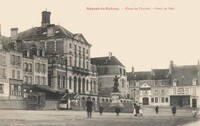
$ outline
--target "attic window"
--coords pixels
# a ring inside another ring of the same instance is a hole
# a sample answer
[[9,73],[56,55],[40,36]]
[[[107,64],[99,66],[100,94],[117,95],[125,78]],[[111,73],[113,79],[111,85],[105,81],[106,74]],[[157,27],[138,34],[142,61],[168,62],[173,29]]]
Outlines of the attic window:
[[47,32],[43,32],[42,34],[45,35],[43,34],[47,34]]

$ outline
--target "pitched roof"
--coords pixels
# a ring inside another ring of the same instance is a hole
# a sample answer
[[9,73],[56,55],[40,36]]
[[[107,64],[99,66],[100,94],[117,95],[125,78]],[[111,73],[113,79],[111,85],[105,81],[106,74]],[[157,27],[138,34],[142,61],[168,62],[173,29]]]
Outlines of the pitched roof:
[[156,80],[165,79],[169,79],[169,69],[152,69],[152,72],[154,76],[152,77]]
[[[47,27],[34,27],[20,33],[19,32],[20,39],[27,40],[38,40],[47,38]],[[74,34],[69,31],[63,27],[59,25],[53,25],[55,31],[55,35],[53,36],[48,37],[49,38],[68,38],[73,39],[88,45],[91,46],[91,44],[89,44],[82,34]]]
[[181,85],[184,86],[188,85],[192,85],[192,83],[193,79],[198,78],[198,72],[199,70],[198,65],[188,65],[184,66],[174,66],[172,77],[172,78],[177,80],[178,81],[178,85],[181,86]]
[[128,78],[126,79],[131,80],[158,80],[165,79],[169,79],[169,69],[153,69],[150,71],[144,71],[136,72],[132,73],[132,72],[127,73]]
[[142,72],[138,72],[130,73],[132,72],[128,73],[127,74],[128,77],[126,78],[129,80],[151,80],[152,78],[152,73],[149,71],[140,71]]
[[124,67],[126,67],[114,56],[109,57],[111,58],[107,57],[101,57],[91,58],[91,64],[97,65],[98,66],[113,65],[118,65]]

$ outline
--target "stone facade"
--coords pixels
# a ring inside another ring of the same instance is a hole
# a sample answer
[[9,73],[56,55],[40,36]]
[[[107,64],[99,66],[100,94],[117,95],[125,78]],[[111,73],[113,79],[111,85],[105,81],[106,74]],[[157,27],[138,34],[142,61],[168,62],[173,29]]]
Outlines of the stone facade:
[[182,107],[199,107],[200,105],[200,98],[199,100],[200,95],[198,91],[200,87],[199,82],[199,64],[195,65],[177,66],[173,64],[173,61],[171,61],[169,67],[169,69],[153,69],[150,71],[135,72],[133,67],[132,72],[128,73],[128,79],[130,87],[131,96],[135,102],[138,102],[143,104],[144,105],[148,105],[157,106],[155,105],[164,106],[170,106],[174,105]]

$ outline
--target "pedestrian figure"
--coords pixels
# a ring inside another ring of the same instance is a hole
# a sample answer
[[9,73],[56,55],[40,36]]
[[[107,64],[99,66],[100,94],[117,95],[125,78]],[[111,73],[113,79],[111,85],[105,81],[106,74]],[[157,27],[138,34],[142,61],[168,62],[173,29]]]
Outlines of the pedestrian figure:
[[140,106],[136,105],[136,109],[135,107],[136,112],[135,116],[138,116],[139,114]]
[[176,107],[174,105],[172,108],[172,113],[174,117],[176,113]]
[[92,102],[90,97],[88,97],[87,100],[86,104],[87,110],[87,114],[88,118],[91,118],[92,116],[92,110],[93,102]]
[[192,109],[194,110],[192,112],[193,118],[196,118],[197,117],[197,113],[196,109]]
[[119,114],[121,111],[119,106],[116,106],[115,111],[116,112],[116,116],[119,116]]
[[99,112],[101,116],[103,112],[103,106],[101,105],[99,105]]
[[158,104],[155,108],[156,115],[157,113],[158,115],[159,109]]
[[136,115],[136,108],[135,110],[136,106],[136,103],[134,103],[133,106],[133,115]]
[[141,106],[139,109],[139,116],[141,116],[142,118],[143,114],[143,108]]

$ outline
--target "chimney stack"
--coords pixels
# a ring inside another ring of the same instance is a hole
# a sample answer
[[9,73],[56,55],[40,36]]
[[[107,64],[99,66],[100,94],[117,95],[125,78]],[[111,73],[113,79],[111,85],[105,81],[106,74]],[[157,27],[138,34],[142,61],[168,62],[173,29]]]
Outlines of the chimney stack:
[[132,71],[131,71],[133,75],[134,73],[134,67],[132,65]]
[[112,55],[111,51],[110,53],[109,51],[109,59],[111,59]]
[[11,38],[12,40],[16,40],[18,37],[18,28],[11,28]]
[[45,11],[42,12],[42,19],[41,26],[45,27],[46,26],[50,24],[50,18],[51,12],[49,12],[45,10]]
[[169,74],[172,74],[173,73],[174,65],[173,60],[170,61],[169,70]]

